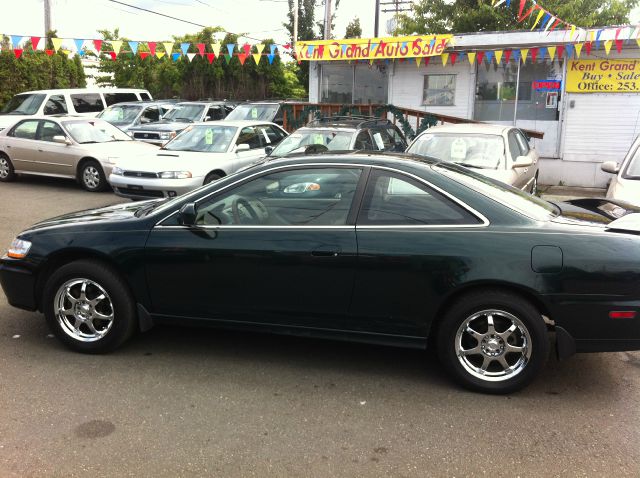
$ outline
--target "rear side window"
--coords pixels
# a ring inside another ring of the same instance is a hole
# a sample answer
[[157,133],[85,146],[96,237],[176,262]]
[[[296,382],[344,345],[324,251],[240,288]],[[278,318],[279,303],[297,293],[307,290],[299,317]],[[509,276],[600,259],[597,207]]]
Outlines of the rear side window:
[[508,136],[508,138],[509,148],[512,160],[515,161],[517,157],[521,155],[521,152],[520,147],[516,138],[515,132],[511,131]]
[[107,106],[111,106],[113,104],[123,102],[127,102],[138,101],[138,98],[135,93],[123,93],[117,92],[119,93],[105,93],[104,96]]
[[64,114],[68,113],[65,99],[63,95],[52,95],[48,100],[45,105],[43,111],[45,115]]
[[102,100],[99,94],[95,93],[87,93],[85,94],[72,94],[71,98],[74,108],[77,113],[96,113],[102,111],[104,107]]
[[152,99],[149,94],[148,94],[145,92],[141,92],[140,94],[140,98],[143,100],[150,100]]
[[25,121],[19,124],[15,127],[11,133],[11,135],[17,138],[28,139],[35,139],[38,125],[39,121],[35,120],[31,120],[29,121]]
[[373,171],[368,182],[362,207],[357,220],[357,225],[386,225],[390,226],[417,225],[472,225],[479,224],[480,220],[453,201],[440,193],[413,179],[399,174],[382,171]]
[[368,130],[363,130],[357,135],[354,147],[357,150],[373,150],[374,148],[370,135]]
[[526,155],[529,153],[530,149],[529,144],[526,138],[523,133],[518,130],[515,132],[517,139],[521,152],[522,155]]
[[286,135],[280,130],[270,125],[262,125],[257,127],[262,135],[263,142],[265,146],[269,145],[273,146],[279,143]]

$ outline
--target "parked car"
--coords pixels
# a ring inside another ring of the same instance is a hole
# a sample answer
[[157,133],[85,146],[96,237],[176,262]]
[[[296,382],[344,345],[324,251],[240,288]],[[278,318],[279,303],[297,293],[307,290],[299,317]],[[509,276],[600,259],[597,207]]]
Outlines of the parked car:
[[37,224],[19,234],[0,261],[0,281],[11,306],[42,311],[55,335],[73,350],[89,353],[108,352],[123,344],[138,329],[146,330],[156,323],[198,324],[424,348],[431,343],[450,374],[465,386],[481,392],[506,393],[526,386],[543,368],[553,339],[561,359],[578,352],[640,350],[640,221],[635,213],[616,219],[568,204],[555,205],[459,166],[426,158],[359,153],[264,161],[177,198],[121,205],[64,215]]
[[614,161],[609,161],[602,163],[601,169],[608,173],[615,174],[609,185],[606,196],[607,198],[625,201],[640,207],[640,135],[632,145],[621,164]]
[[274,123],[241,121],[237,122],[227,120],[190,125],[180,134],[159,150],[145,156],[124,158],[116,164],[109,177],[109,182],[117,195],[133,199],[142,199],[177,196],[228,175],[266,155],[265,148],[275,146],[288,134]]
[[31,91],[15,95],[5,106],[0,113],[0,129],[6,128],[20,120],[35,116],[67,114],[94,117],[106,107],[119,102],[148,100],[152,99],[150,93],[145,89],[103,88],[79,88],[77,89],[64,89]]
[[287,104],[293,104],[296,102],[290,101],[269,100],[265,101],[260,101],[238,104],[234,109],[227,117],[228,120],[236,121],[241,120],[265,121],[275,123],[279,125],[283,125],[284,115],[283,107]]
[[160,121],[129,128],[129,133],[134,139],[158,145],[161,145],[173,138],[192,123],[200,122],[221,120],[224,119],[233,108],[233,104],[223,101],[216,101],[214,102],[185,102],[177,103]]
[[417,136],[406,151],[410,153],[436,158],[442,161],[453,163],[477,170],[482,174],[536,195],[538,186],[538,154],[529,144],[526,136],[517,128],[499,125],[479,124],[454,124],[429,128]]
[[391,122],[385,119],[352,117],[332,117],[314,121],[294,132],[277,146],[269,155],[273,157],[280,157],[295,153],[304,153],[328,151],[355,150],[390,151],[402,152],[407,148],[407,144],[400,130]]
[[176,100],[162,100],[158,101],[130,102],[117,103],[107,108],[96,116],[116,126],[125,132],[132,127],[157,122],[175,106]]
[[13,181],[18,174],[64,177],[76,179],[87,191],[102,191],[108,187],[107,178],[115,162],[123,157],[136,157],[158,148],[152,145],[134,141],[125,133],[116,127],[100,119],[69,116],[57,116],[35,117],[19,121],[15,125],[0,132],[0,181],[6,182]]

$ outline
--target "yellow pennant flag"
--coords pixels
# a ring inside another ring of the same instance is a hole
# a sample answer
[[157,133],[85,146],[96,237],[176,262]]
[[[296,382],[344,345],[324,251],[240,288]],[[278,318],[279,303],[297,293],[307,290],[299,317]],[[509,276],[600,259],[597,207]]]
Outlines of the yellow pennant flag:
[[589,32],[589,41],[594,41],[595,37],[595,34],[593,30],[592,30],[590,31]]
[[165,55],[165,52],[157,51],[156,53],[156,57],[160,59],[161,58]]
[[72,52],[73,51],[66,49],[64,49],[61,51],[69,57],[71,56]]
[[174,43],[175,42],[165,42],[161,43],[163,44],[165,51],[167,55],[171,55],[173,49]]
[[575,25],[571,25],[570,36],[569,34],[569,39],[572,39],[576,29],[576,27]]
[[51,38],[52,43],[55,51],[57,52],[60,48],[62,44],[63,40],[64,39],[58,38]]
[[501,61],[503,54],[503,50],[497,50],[493,53],[495,53],[496,64],[498,65],[502,62]]
[[449,53],[444,53],[442,54],[441,55],[442,65],[445,66],[446,66],[449,57]]
[[370,58],[370,65],[373,65],[374,61],[373,57],[371,60]]
[[538,23],[541,19],[544,14],[544,10],[540,9],[540,10],[532,27],[531,26],[531,30],[532,30],[536,27]]
[[256,64],[259,64],[261,58],[261,54],[252,54],[252,58],[253,57]]
[[265,45],[263,44],[258,44],[254,45],[256,49],[257,53],[257,54],[261,55],[265,47]]
[[548,50],[549,57],[551,61],[553,61],[555,56],[556,51],[556,47],[554,46],[552,47],[548,47],[547,52]]
[[421,63],[422,59],[421,57],[417,57],[415,58],[417,67],[419,67]]
[[123,43],[123,41],[117,40],[116,40],[108,42],[111,44],[116,55],[119,54],[120,51]]
[[527,63],[526,62],[529,51],[529,49],[522,49],[520,50],[521,54],[521,59],[523,64]]
[[214,43],[210,44],[212,51],[217,59],[218,55],[219,56],[221,44],[219,43]]
[[637,36],[636,41],[638,45],[639,48],[640,46],[640,37],[638,37]]
[[611,40],[607,40],[605,41],[604,42],[604,47],[607,55],[609,55],[613,41]]
[[476,52],[468,52],[467,54],[469,62],[472,66],[475,62],[476,56]]
[[576,58],[579,58],[581,54],[582,46],[583,48],[583,43],[578,43],[574,45],[576,56]]

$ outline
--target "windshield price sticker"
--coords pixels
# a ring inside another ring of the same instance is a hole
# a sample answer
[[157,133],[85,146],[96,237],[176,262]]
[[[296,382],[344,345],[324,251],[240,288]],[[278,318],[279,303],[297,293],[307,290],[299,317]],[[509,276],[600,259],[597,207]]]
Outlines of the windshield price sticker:
[[324,144],[324,136],[321,134],[314,134],[313,137],[313,144]]
[[378,132],[374,134],[373,133],[373,137],[379,150],[381,150],[381,151],[385,149],[384,142],[379,132]]
[[252,108],[251,111],[251,118],[253,119],[257,119],[258,117],[258,112],[257,108]]
[[211,129],[207,129],[205,133],[205,142],[208,146],[209,145],[213,144],[213,136],[214,138],[213,130]]
[[466,159],[467,151],[467,147],[466,143],[463,139],[457,138],[452,142],[450,150],[450,155],[451,159],[458,160],[462,160]]

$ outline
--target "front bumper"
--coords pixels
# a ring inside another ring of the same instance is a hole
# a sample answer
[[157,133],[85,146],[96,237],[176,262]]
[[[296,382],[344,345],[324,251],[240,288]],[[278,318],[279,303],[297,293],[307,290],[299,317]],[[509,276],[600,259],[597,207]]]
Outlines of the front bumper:
[[0,265],[0,283],[10,305],[20,308],[32,311],[37,309],[37,302],[35,296],[35,288],[36,278],[32,271],[9,259],[3,259]]
[[111,174],[109,177],[109,181],[116,195],[127,198],[134,199],[145,199],[169,197],[175,197],[191,191],[203,185],[204,177],[199,177],[184,179],[139,178],[135,177],[115,175]]

